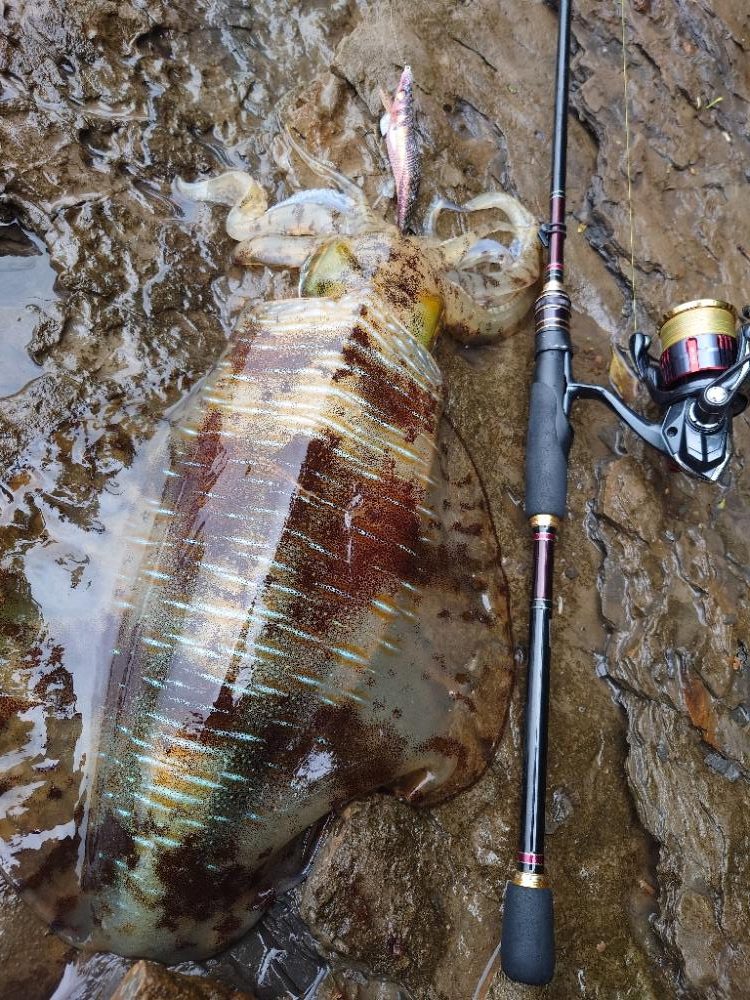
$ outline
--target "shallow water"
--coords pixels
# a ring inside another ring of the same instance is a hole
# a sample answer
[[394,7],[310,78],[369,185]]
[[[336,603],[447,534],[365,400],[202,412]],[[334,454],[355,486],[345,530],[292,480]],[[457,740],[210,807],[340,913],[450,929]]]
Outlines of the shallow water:
[[[542,0],[464,4],[162,4],[123,8],[116,18],[95,2],[8,5],[9,46],[0,38],[2,198],[41,254],[0,256],[7,323],[0,342],[0,535],[4,639],[52,612],[60,587],[79,602],[83,619],[105,598],[111,555],[99,532],[124,503],[120,484],[137,481],[137,464],[156,427],[219,355],[244,295],[285,295],[291,283],[270,273],[243,276],[229,266],[220,210],[180,202],[172,180],[247,163],[276,198],[293,186],[277,145],[277,112],[388,211],[389,174],[377,134],[378,87],[391,88],[404,61],[411,62],[419,90],[427,150],[421,209],[436,191],[461,201],[485,187],[509,185],[541,218],[546,206],[554,18]],[[552,719],[550,858],[558,912],[558,974],[546,997],[741,997],[750,967],[746,801],[750,751],[750,622],[747,605],[747,419],[737,421],[737,455],[728,488],[690,485],[616,429],[605,412],[580,410],[570,480],[571,515],[559,551]],[[740,0],[684,6],[652,0],[627,7],[639,321],[648,331],[668,306],[709,293],[741,304],[748,287],[748,79],[744,69],[750,18]],[[375,978],[401,982],[417,998],[461,1000],[471,993],[496,943],[501,892],[515,844],[520,700],[494,766],[474,789],[428,814],[397,808],[347,815],[321,850],[298,903],[322,948]],[[577,6],[571,156],[570,285],[576,307],[577,375],[606,380],[610,340],[625,341],[631,325],[619,10],[584,0]],[[511,585],[519,655],[523,656],[528,548],[521,510],[521,455],[531,340],[522,332],[516,341],[470,354],[444,343],[439,356],[450,381],[450,409],[486,480]],[[10,996],[50,996],[66,965],[76,966],[81,995],[105,996],[120,975],[119,959],[101,989],[91,966],[48,936],[30,954],[15,945],[8,905],[0,913],[0,960]],[[250,989],[271,966],[274,943],[208,963],[210,972]],[[11,303],[21,273],[35,283],[27,298]],[[497,977],[489,997],[515,997],[516,989]],[[260,985],[263,999],[290,995],[291,987]],[[82,562],[81,538],[98,554]]]
[[46,312],[56,301],[54,286],[56,276],[43,243],[37,235],[22,228],[17,222],[9,221],[0,227],[0,328],[3,332],[0,353],[0,398],[13,395],[40,374],[40,367],[29,354],[33,334],[38,328]]

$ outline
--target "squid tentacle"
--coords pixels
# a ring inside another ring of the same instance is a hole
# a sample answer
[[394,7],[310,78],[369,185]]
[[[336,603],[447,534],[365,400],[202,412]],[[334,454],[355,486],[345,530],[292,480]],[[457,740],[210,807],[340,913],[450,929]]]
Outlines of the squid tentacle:
[[250,223],[267,212],[268,204],[266,193],[259,183],[248,173],[232,169],[216,177],[193,182],[186,182],[177,177],[176,184],[178,192],[185,197],[195,201],[202,201],[231,206],[225,225],[227,233],[233,238],[242,239],[242,234]]
[[354,233],[361,229],[362,225],[354,204],[348,197],[340,196],[335,202],[328,198],[326,190],[307,191],[305,195],[321,197],[291,198],[277,204],[255,219],[248,219],[241,232],[237,231],[230,233],[235,239],[251,240],[258,237],[277,234],[284,236],[319,236]]
[[506,338],[513,333],[529,311],[535,299],[536,291],[534,284],[523,285],[496,295],[492,306],[482,305],[475,297],[471,296],[457,283],[443,279],[441,286],[444,301],[443,328],[455,339],[465,344],[478,345]]
[[375,220],[364,193],[356,184],[337,171],[333,166],[313,156],[296,141],[288,129],[284,129],[285,139],[289,146],[309,169],[318,176],[330,181],[340,192],[347,196],[356,204],[357,208],[367,220]]
[[422,229],[423,235],[431,239],[437,237],[437,224],[440,214],[444,211],[449,211],[459,213],[462,211],[461,207],[453,202],[441,197],[437,197],[432,202],[426,213]]
[[[434,203],[428,216],[427,229],[433,240],[432,246],[442,260],[441,286],[445,301],[443,326],[455,338],[465,343],[488,342],[511,334],[531,307],[535,296],[535,287],[541,268],[541,250],[537,237],[537,225],[534,218],[517,199],[503,192],[486,192],[473,198],[461,207],[441,199]],[[493,222],[475,226],[460,236],[434,244],[434,235],[440,211],[448,210],[462,214],[498,209],[507,221]],[[511,235],[510,247],[488,236],[502,232]],[[477,270],[480,266],[486,268],[492,265],[502,265],[488,273]],[[471,295],[465,288],[471,284]]]
[[477,240],[460,259],[456,266],[460,270],[469,270],[481,264],[502,263],[511,253],[510,249],[499,241],[486,238]]
[[234,251],[233,258],[236,263],[249,267],[261,265],[299,269],[316,249],[320,241],[318,236],[286,235],[274,234],[260,235],[248,240],[240,241]]
[[189,183],[178,176],[175,182],[178,192],[185,198],[195,201],[203,201],[232,207],[236,204],[245,202],[251,199],[258,206],[260,215],[267,207],[267,200],[264,190],[256,180],[247,172],[238,170],[229,170],[217,176]]
[[246,172],[235,170],[228,171],[216,177],[190,183],[177,178],[176,185],[179,193],[192,200],[212,202],[231,206],[226,222],[226,233],[240,243],[235,251],[235,261],[250,266],[258,264],[299,267],[315,249],[321,238],[332,235],[353,235],[365,230],[383,228],[369,207],[362,190],[328,164],[313,157],[296,142],[288,130],[283,130],[287,143],[300,159],[318,176],[332,182],[333,187],[299,191],[269,209],[266,195],[261,186]]
[[[503,192],[484,192],[461,206],[444,198],[434,201],[426,217],[423,238],[416,238],[435,269],[444,302],[442,325],[452,336],[465,343],[483,343],[511,334],[531,307],[542,262],[536,221],[517,199]],[[269,208],[264,190],[248,173],[232,170],[212,179],[189,183],[177,180],[177,188],[183,196],[232,206],[226,222],[227,233],[238,242],[234,260],[246,266],[262,265],[300,268],[327,236],[349,236],[391,228],[375,216],[360,188],[323,161],[314,158],[285,130],[285,137],[290,149],[317,175],[334,186],[302,191]],[[446,240],[437,238],[437,223],[441,213],[449,210],[463,219],[492,209],[500,213],[501,219],[475,219],[462,234]]]

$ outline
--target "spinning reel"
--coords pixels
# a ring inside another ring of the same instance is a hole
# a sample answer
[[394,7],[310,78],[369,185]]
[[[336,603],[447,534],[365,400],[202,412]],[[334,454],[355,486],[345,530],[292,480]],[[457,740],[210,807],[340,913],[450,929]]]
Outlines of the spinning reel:
[[732,420],[746,408],[748,400],[740,391],[750,372],[750,305],[743,309],[739,330],[737,313],[732,306],[722,301],[705,299],[684,303],[666,314],[659,331],[661,354],[658,361],[649,354],[650,339],[642,333],[634,333],[630,340],[630,356],[635,375],[662,412],[661,421],[648,421],[626,405],[618,395],[603,387],[569,381],[566,393],[566,409],[575,398],[593,398],[603,401],[644,441],[672,459],[681,469],[700,478],[714,482],[719,479],[730,457]]

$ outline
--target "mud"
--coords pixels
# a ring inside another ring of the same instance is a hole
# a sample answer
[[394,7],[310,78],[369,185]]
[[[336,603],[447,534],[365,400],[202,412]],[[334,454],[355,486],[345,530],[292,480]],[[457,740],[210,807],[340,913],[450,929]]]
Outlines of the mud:
[[[110,3],[45,1],[6,4],[0,47],[1,228],[0,233],[1,641],[12,642],[42,614],[33,594],[81,578],[70,556],[82,536],[102,531],[153,431],[219,354],[243,296],[281,294],[290,287],[283,275],[243,275],[230,267],[221,211],[187,205],[174,193],[173,180],[246,163],[275,198],[299,183],[275,143],[279,113],[311,148],[358,181],[382,211],[393,211],[385,151],[377,135],[378,89],[392,90],[404,62],[412,64],[422,116],[424,169],[417,219],[435,192],[460,201],[488,187],[505,186],[542,219],[546,206],[555,16],[541,0],[387,3]],[[578,411],[570,480],[570,510],[559,551],[551,730],[549,861],[557,908],[558,972],[545,997],[738,999],[747,995],[750,949],[748,929],[750,686],[748,580],[747,418],[736,421],[736,454],[727,486],[690,484],[617,428],[607,414],[590,404]],[[276,905],[303,910],[312,931],[276,912],[234,951],[205,964],[211,975],[264,1000],[284,996],[470,998],[497,944],[500,902],[514,847],[522,690],[519,684],[504,741],[490,770],[473,789],[438,809],[416,814],[377,798],[344,814],[321,845],[305,888]],[[750,15],[740,0],[672,4],[667,0],[636,0],[626,8],[631,111],[637,322],[649,333],[664,310],[686,299],[723,296],[741,306],[748,282]],[[584,379],[606,380],[611,343],[624,343],[633,326],[619,6],[580,1],[574,21],[573,114],[571,118],[569,284],[575,307],[576,373]],[[504,551],[519,651],[523,659],[529,555],[521,504],[526,389],[531,363],[530,328],[503,345],[468,352],[443,342],[439,354],[450,383],[449,410],[484,475]],[[119,958],[73,956],[5,894],[0,903],[0,979],[5,997],[106,997],[127,969]],[[489,972],[481,988],[491,999],[517,997],[522,990]],[[365,863],[383,882],[382,894],[351,880]],[[91,588],[106,581],[105,556],[85,577]]]

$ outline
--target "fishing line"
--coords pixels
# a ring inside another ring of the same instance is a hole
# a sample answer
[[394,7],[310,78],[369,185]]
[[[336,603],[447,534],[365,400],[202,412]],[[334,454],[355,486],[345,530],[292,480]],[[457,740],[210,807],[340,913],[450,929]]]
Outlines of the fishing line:
[[633,325],[634,331],[638,331],[634,242],[634,218],[632,188],[632,172],[631,139],[629,93],[629,82],[627,52],[626,23],[625,7],[627,0],[620,0],[623,65],[624,109],[626,151],[627,195],[629,219],[630,258]]
[[395,30],[394,11],[394,4],[395,0],[389,0],[388,9],[392,39],[396,51],[396,55],[398,59],[401,70],[405,66],[404,54],[399,41]]

